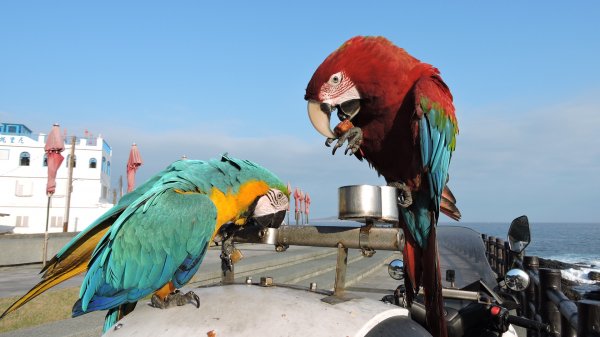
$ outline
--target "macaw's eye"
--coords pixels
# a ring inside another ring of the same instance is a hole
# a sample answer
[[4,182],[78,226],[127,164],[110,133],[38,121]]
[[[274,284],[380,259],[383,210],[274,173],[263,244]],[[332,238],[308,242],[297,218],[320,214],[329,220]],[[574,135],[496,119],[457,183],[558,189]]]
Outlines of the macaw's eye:
[[339,73],[334,74],[330,77],[329,82],[332,85],[336,85],[340,83],[342,81],[343,75],[341,72],[337,72]]

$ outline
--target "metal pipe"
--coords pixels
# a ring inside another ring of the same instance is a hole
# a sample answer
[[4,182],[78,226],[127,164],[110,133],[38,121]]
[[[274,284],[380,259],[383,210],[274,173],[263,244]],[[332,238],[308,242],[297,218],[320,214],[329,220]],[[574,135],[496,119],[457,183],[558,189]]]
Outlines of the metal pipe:
[[[360,249],[364,244],[364,239],[361,247],[361,239],[360,228],[317,226],[288,226],[284,225],[278,228],[266,228],[262,229],[254,226],[250,226],[235,233],[233,241],[243,243],[255,243],[323,247],[337,248],[338,244],[342,244],[345,248]],[[368,232],[368,247],[375,250],[402,251],[404,246],[404,235],[402,230],[398,228],[388,228],[372,227]]]
[[[442,288],[442,294],[443,298],[450,299],[467,300],[476,302],[480,300],[480,296],[479,292],[473,291],[467,291],[458,289]],[[418,294],[424,295],[424,289],[421,287]]]
[[335,280],[334,289],[334,295],[341,295],[345,290],[345,284],[347,267],[348,259],[348,248],[344,247],[342,244],[338,244],[338,249],[337,247],[338,252],[337,259]]

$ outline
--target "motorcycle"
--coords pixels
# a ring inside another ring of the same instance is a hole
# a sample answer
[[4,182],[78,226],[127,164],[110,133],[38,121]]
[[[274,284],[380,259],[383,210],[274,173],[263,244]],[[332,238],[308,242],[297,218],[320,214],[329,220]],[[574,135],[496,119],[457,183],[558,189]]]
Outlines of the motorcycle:
[[[518,336],[514,326],[551,333],[549,325],[525,318],[519,315],[519,294],[529,286],[529,275],[522,270],[515,268],[508,271],[503,279],[499,279],[489,265],[481,235],[470,228],[451,226],[438,226],[437,234],[441,273],[445,276],[442,293],[444,298],[444,318],[447,322],[448,336],[454,337],[489,336]],[[510,253],[516,257],[520,256],[531,240],[529,226],[526,215],[512,221],[508,234]],[[381,301],[409,309],[413,320],[426,327],[422,290],[410,307],[406,302],[404,285],[400,285],[392,295],[384,296]],[[397,280],[402,280],[404,276],[403,264],[401,260],[393,260],[388,267],[389,276]]]

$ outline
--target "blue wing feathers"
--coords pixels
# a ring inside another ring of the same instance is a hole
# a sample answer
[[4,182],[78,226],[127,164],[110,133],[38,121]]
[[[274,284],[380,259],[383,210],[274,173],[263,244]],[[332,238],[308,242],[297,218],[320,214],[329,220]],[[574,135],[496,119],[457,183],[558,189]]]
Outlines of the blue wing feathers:
[[[220,160],[203,161],[189,160],[177,161],[130,193],[124,196],[118,204],[95,222],[92,226],[96,226],[104,221],[111,221],[112,225],[94,250],[80,293],[80,299],[73,308],[73,316],[96,310],[117,309],[119,305],[129,302],[134,302],[150,294],[171,280],[179,288],[189,281],[197,271],[202,261],[216,225],[216,208],[207,195],[213,187],[225,192],[231,189],[237,193],[241,181],[262,180],[273,186],[283,186],[282,182],[270,172],[250,162],[237,160],[226,155]],[[109,312],[107,324],[113,315]]]
[[[441,112],[432,107],[433,105],[424,104],[420,106],[423,111],[423,116],[419,121],[419,128],[420,148],[422,164],[425,169],[426,179],[429,186],[425,191],[420,191],[413,196],[413,204],[407,209],[400,208],[401,213],[416,241],[421,247],[425,247],[431,228],[435,223],[439,215],[442,192],[446,183],[451,154],[453,150],[450,143],[454,136],[455,128],[450,120]],[[430,211],[433,211],[435,219],[431,218]]]

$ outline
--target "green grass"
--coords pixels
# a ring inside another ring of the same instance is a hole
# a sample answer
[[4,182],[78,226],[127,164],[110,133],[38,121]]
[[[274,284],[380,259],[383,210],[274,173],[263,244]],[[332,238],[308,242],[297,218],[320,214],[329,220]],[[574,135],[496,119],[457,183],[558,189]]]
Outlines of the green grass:
[[[46,292],[27,303],[25,305],[9,314],[0,321],[0,333],[56,321],[66,319],[71,317],[71,308],[78,298],[79,292],[79,287],[72,287],[70,288],[60,289]],[[0,298],[0,313],[9,307],[15,301],[21,297],[19,296],[7,298]]]

